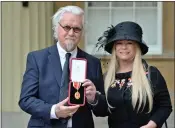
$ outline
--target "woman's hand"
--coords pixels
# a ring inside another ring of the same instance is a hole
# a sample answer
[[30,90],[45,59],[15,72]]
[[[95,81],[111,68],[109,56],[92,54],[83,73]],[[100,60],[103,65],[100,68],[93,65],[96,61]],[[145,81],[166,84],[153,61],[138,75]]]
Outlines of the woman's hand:
[[147,125],[142,126],[139,128],[156,128],[157,126],[157,125],[154,121],[150,120]]

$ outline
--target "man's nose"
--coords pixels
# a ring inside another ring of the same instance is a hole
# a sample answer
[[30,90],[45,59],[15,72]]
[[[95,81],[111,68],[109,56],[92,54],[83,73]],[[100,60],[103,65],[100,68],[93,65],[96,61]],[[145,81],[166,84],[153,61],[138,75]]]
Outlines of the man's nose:
[[71,28],[68,33],[69,35],[73,35],[74,34],[74,30]]

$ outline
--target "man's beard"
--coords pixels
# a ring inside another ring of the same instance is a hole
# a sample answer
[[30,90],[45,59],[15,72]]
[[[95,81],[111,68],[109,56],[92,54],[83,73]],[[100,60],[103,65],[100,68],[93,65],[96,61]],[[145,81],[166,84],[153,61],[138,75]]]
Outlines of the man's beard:
[[75,47],[76,47],[74,42],[70,40],[70,41],[66,43],[66,51],[69,52],[73,51]]

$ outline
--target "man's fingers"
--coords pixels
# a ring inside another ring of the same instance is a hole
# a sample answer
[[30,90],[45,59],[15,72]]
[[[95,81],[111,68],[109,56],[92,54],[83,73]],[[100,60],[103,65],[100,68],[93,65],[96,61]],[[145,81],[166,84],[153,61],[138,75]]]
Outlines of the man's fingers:
[[86,91],[86,95],[87,95],[91,94],[91,91]]
[[72,111],[79,108],[81,106],[78,105],[74,105],[76,106],[67,106],[67,108],[71,111]]
[[66,111],[71,112],[79,108],[81,106],[78,105],[74,105],[76,106],[62,106],[62,108]]
[[87,87],[90,86],[90,82],[86,82],[82,84],[83,87]]
[[70,113],[74,114],[78,109],[77,109],[72,112]]
[[89,79],[85,79],[83,82],[83,85],[81,85],[85,87],[88,86],[93,85],[93,84]]
[[69,113],[74,114],[78,109],[80,106],[78,105],[74,106],[66,106],[66,108],[65,108],[68,114]]
[[90,81],[83,83],[83,85],[81,86],[85,87],[94,86],[94,84]]
[[77,108],[73,110],[68,112],[68,115],[71,116],[79,109]]
[[68,96],[67,98],[60,102],[62,106],[63,105],[64,105],[68,102],[69,98]]
[[84,83],[90,81],[89,79],[86,79],[82,82]]
[[92,91],[94,90],[94,87],[92,86],[88,86],[86,89],[87,92],[89,90]]
[[57,107],[56,112],[58,114],[56,114],[58,118],[61,117],[65,118],[69,116],[71,116],[77,111],[80,106],[81,105],[69,106],[63,106],[68,102],[69,98],[68,97],[56,105],[59,107]]

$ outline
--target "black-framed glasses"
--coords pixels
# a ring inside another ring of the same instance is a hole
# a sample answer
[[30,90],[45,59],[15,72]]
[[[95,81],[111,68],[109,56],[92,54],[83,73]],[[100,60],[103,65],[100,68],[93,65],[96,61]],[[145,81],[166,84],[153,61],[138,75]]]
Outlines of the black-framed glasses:
[[63,26],[58,22],[61,27],[67,32],[69,32],[72,28],[75,33],[80,33],[82,30],[82,28],[76,27],[72,27],[68,25],[64,26]]

